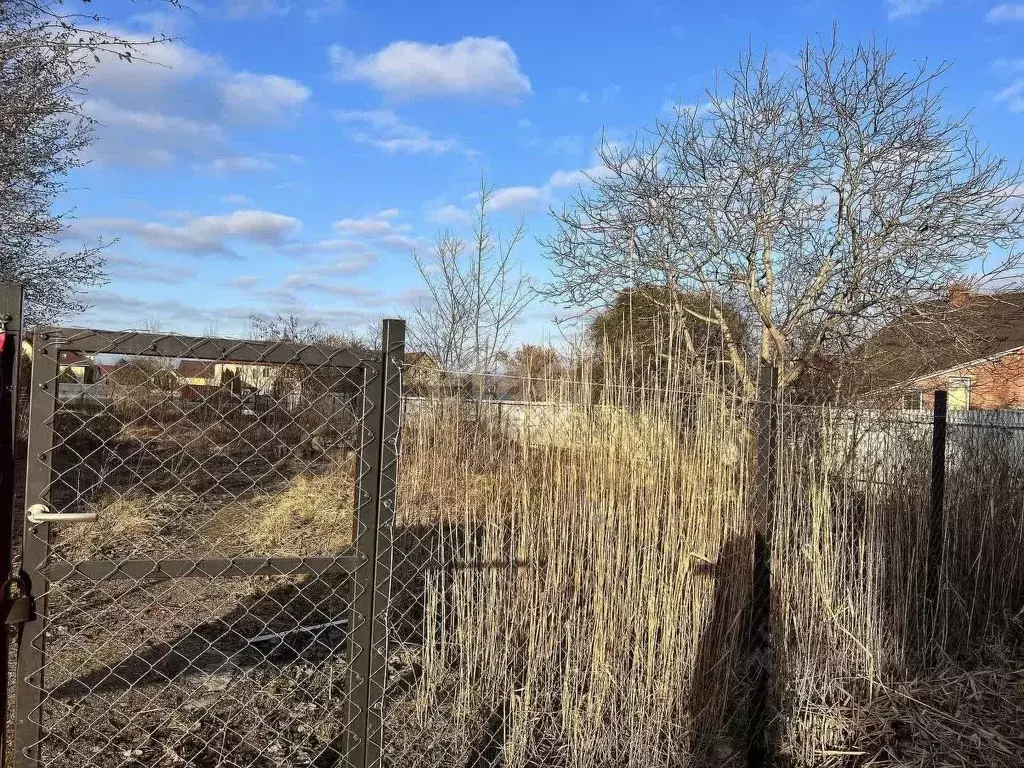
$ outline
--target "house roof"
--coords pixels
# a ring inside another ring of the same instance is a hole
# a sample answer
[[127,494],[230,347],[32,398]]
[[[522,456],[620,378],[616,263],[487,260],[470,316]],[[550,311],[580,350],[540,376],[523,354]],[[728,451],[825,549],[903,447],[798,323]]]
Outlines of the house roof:
[[214,377],[216,368],[214,363],[208,361],[194,360],[182,360],[175,369],[178,374],[184,378],[209,378]]
[[63,350],[60,354],[59,362],[63,365],[75,365],[90,366],[94,364],[91,359],[72,350]]
[[950,371],[1024,347],[1024,290],[994,294],[970,294],[959,301],[926,303],[905,314],[873,336],[859,352],[867,378],[866,389],[875,390],[910,382],[927,376]]

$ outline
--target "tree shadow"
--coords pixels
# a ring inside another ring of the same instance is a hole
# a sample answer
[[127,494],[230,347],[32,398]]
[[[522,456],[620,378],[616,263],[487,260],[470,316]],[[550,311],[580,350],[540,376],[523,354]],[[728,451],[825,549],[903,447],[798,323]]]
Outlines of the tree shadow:
[[719,768],[746,749],[747,714],[749,707],[749,692],[744,682],[748,677],[752,649],[749,641],[751,584],[753,544],[750,536],[734,533],[724,543],[714,563],[702,563],[694,569],[715,580],[711,608],[698,638],[688,698],[688,707],[691,717],[690,753],[694,768]]

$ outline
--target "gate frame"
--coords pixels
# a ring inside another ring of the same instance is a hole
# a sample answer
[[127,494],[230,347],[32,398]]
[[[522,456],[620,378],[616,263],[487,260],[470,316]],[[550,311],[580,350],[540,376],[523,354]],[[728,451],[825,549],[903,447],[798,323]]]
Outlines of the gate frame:
[[[347,676],[348,714],[341,753],[335,763],[361,768],[380,765],[381,746],[376,736],[382,731],[383,697],[387,666],[384,648],[390,585],[391,541],[397,490],[397,467],[401,404],[401,367],[404,357],[405,321],[384,320],[381,352],[374,360],[350,350],[286,341],[251,341],[150,333],[97,331],[77,328],[39,327],[34,333],[23,537],[22,571],[35,598],[35,616],[18,629],[28,640],[18,651],[13,755],[15,768],[40,768],[44,738],[41,709],[45,700],[45,627],[49,578],[102,580],[151,576],[204,577],[346,573],[351,581]],[[54,418],[59,404],[59,356],[64,347],[79,352],[215,360],[289,364],[328,365],[341,371],[361,369],[360,445],[356,446],[358,474],[354,510],[354,544],[347,550],[330,557],[239,557],[108,562],[99,560],[76,563],[48,563],[50,523],[30,524],[27,509],[37,502],[47,503],[53,479]]]
[[[0,572],[5,580],[12,576],[15,509],[15,500],[17,487],[16,472],[19,378],[23,323],[24,287],[19,283],[0,284],[0,316],[5,342],[0,359]],[[0,667],[0,767],[5,766],[8,743],[8,720],[11,631],[5,626],[0,627],[2,637]],[[0,604],[5,604],[8,596],[4,593],[0,598]]]

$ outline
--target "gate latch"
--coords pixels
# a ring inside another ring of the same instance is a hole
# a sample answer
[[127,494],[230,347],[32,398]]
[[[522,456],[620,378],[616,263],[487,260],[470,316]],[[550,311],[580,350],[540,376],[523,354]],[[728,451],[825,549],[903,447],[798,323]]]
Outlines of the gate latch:
[[[35,599],[30,595],[28,580],[24,575],[20,574],[18,576],[10,578],[3,583],[2,599],[5,610],[4,624],[11,626],[18,626],[35,619]],[[12,596],[11,591],[13,586],[17,586],[18,594]]]

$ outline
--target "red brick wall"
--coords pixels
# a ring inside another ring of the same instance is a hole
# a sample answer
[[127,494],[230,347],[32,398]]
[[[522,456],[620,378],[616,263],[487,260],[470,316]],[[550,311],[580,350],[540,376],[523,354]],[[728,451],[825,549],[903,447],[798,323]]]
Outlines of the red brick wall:
[[916,386],[924,391],[925,408],[931,408],[933,400],[932,390],[948,388],[948,379],[958,377],[971,377],[972,381],[970,404],[970,409],[995,409],[1024,408],[1024,351],[1003,356],[995,360],[966,367],[939,377],[920,381]]

